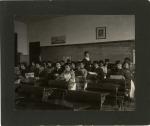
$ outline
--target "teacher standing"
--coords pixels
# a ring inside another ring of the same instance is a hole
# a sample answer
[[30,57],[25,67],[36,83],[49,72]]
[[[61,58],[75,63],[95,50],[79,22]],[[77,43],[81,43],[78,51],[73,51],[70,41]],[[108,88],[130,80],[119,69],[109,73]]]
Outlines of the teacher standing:
[[87,71],[91,71],[91,61],[90,56],[88,51],[85,51],[84,54],[84,59],[81,61],[85,64],[85,68]]

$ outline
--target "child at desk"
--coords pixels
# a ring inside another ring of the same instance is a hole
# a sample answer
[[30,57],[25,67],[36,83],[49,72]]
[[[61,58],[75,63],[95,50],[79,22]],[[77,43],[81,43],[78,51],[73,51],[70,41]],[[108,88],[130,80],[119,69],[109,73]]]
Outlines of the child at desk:
[[57,79],[60,80],[58,79],[63,80],[67,82],[68,82],[68,90],[76,90],[75,76],[75,73],[74,72],[71,68],[69,64],[67,64],[65,65],[65,69],[62,73],[61,75],[60,73],[60,77],[59,75]]

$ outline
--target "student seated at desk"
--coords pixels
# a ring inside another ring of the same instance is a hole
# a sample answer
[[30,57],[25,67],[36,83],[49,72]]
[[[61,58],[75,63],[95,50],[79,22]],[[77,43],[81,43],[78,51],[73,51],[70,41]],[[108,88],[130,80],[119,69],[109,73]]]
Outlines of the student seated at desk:
[[63,60],[61,60],[60,63],[62,70],[66,69],[65,68],[65,61]]
[[125,80],[126,78],[129,82],[132,78],[132,72],[131,74],[129,63],[125,62],[123,64],[123,73],[125,77]]
[[16,71],[14,71],[16,76],[20,76],[21,74],[21,73],[20,69],[17,65],[14,70]]
[[48,74],[45,68],[44,69],[44,64],[40,63],[42,64],[37,63],[36,68],[36,70],[34,74],[35,78],[33,79],[31,79],[31,83],[33,80],[34,85],[37,86],[47,86],[48,84]]
[[47,79],[48,75],[48,74],[44,67],[46,66],[43,64],[41,66],[40,64],[39,73],[39,78],[42,79]]
[[75,74],[73,70],[71,68],[69,64],[65,64],[65,71],[64,69],[63,73],[59,74],[61,75],[57,77],[57,80],[63,80],[67,82],[68,82],[68,90],[76,90],[75,76]]
[[116,61],[115,66],[109,73],[108,76],[109,79],[114,79],[121,80],[125,80],[125,79],[122,67],[122,63],[120,61]]
[[35,77],[39,77],[39,73],[40,69],[39,71],[40,67],[40,63],[38,61],[35,66],[34,73],[34,74]]
[[[131,59],[129,57],[125,57],[124,60],[124,64],[126,61],[129,65],[130,72],[132,73],[133,77],[134,77],[135,73],[135,63],[134,65],[132,61],[131,63]],[[132,78],[134,79],[136,78],[134,78]]]
[[111,74],[114,75],[123,75],[122,63],[120,61],[116,61],[114,70],[112,70]]
[[[109,59],[105,59],[105,62],[103,62],[103,66],[102,67],[104,74],[104,78],[106,78],[109,71],[110,71],[108,67],[109,63]],[[101,66],[101,65],[100,64],[100,66]]]
[[75,72],[76,77],[77,76],[81,76],[85,78],[86,80],[87,74],[87,70],[83,67],[85,66],[83,62],[79,62],[77,65],[77,70]]
[[99,67],[103,70],[104,76],[104,78],[106,78],[107,72],[107,65],[108,65],[106,61],[105,65],[103,60],[100,60],[99,63]]
[[104,78],[104,73],[102,68],[98,66],[100,65],[99,64],[98,61],[94,61],[96,62],[93,62],[93,65],[94,67],[92,72],[96,73],[96,78],[100,80],[103,80]]
[[51,79],[55,79],[54,80],[63,72],[63,69],[62,69],[60,64],[61,63],[57,62],[54,69],[51,74]]
[[128,62],[124,62],[123,65],[123,72],[126,82],[127,88],[129,91],[129,96],[130,98],[134,98],[135,86],[133,80],[133,76],[131,71],[130,70],[130,66]]
[[76,79],[77,87],[78,90],[83,89],[85,90],[87,86],[87,83],[86,78],[88,73],[86,69],[85,70],[83,62],[79,62],[77,65],[77,70],[75,72]]
[[19,84],[22,78],[21,72],[19,67],[17,65],[15,68],[15,84]]
[[25,73],[27,72],[27,68],[25,64],[23,63],[21,63],[20,66],[20,71],[22,76],[25,77]]
[[75,62],[71,62],[71,68],[74,72],[76,70],[76,66]]
[[47,62],[47,67],[44,69],[46,70],[48,74],[52,73],[52,72],[54,69],[53,65],[52,67],[52,62],[50,61]]
[[47,63],[48,62],[44,61],[42,63],[44,67],[45,70],[47,67]]
[[36,67],[36,66],[35,62],[31,62],[31,65],[29,67],[29,72],[34,72]]

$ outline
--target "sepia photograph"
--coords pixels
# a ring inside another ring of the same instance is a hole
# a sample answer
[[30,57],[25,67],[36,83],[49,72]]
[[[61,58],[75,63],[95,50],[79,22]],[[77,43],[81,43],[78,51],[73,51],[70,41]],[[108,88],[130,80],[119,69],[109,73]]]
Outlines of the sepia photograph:
[[14,29],[15,51],[14,81],[15,89],[14,88],[15,97],[14,102],[16,110],[57,110],[80,111],[89,111],[93,110],[100,111],[136,111],[136,97],[135,93],[136,89],[135,72],[135,64],[136,60],[135,51],[135,15],[47,15],[40,16],[36,15],[30,16],[15,15],[14,18]]

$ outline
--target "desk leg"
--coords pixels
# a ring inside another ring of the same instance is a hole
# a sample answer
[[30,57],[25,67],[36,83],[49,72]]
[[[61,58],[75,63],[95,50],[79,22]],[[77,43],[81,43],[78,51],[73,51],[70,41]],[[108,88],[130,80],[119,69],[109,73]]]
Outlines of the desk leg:
[[105,95],[101,95],[101,99],[100,110],[102,110],[102,107],[105,100]]
[[124,96],[121,101],[121,110],[124,111],[125,111],[124,102]]
[[118,102],[117,104],[118,98],[118,88],[116,87],[115,89],[116,93],[115,104],[116,108],[118,106]]

